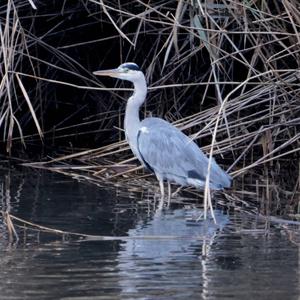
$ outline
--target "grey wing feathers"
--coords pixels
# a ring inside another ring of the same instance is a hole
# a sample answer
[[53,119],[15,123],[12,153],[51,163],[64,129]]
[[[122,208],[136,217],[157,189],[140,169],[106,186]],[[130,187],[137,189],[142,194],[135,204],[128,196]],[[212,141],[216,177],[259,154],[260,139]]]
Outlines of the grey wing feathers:
[[[208,163],[208,159],[206,156],[195,143],[174,126],[163,120],[158,118],[149,118],[142,120],[137,142],[138,150],[145,164],[149,166],[157,174],[163,178],[171,181],[175,181],[182,185],[186,185],[192,182],[200,182],[204,183],[206,178]],[[231,183],[231,179],[229,175],[220,168],[214,160],[211,167],[210,182],[211,188],[216,189],[220,189],[224,187],[229,187]]]

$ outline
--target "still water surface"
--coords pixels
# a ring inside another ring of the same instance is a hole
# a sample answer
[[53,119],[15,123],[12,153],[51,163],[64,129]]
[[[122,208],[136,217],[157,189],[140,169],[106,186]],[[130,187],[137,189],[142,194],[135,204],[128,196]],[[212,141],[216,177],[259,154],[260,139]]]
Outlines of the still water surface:
[[85,183],[57,174],[26,169],[1,171],[1,209],[10,209],[12,214],[38,224],[62,230],[94,235],[125,237],[109,240],[87,240],[70,238],[66,239],[60,235],[19,229],[20,239],[18,243],[10,243],[5,226],[0,221],[0,299],[299,299],[299,245],[291,242],[288,231],[274,225],[266,232],[266,225],[252,216],[242,213],[229,214],[223,211],[217,211],[218,226],[213,225],[211,221],[195,223],[190,220],[199,214],[201,210],[177,205],[160,213],[153,208],[153,203],[125,197],[117,197],[114,189],[109,190]]

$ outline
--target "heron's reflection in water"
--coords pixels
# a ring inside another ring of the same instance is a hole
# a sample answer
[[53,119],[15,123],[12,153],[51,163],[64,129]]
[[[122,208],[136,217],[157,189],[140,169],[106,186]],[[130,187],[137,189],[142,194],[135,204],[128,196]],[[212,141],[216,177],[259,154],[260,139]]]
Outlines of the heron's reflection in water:
[[229,220],[221,211],[216,211],[217,226],[212,219],[201,222],[192,221],[202,213],[200,209],[189,210],[181,209],[175,210],[169,210],[160,212],[154,215],[153,219],[147,222],[140,221],[134,229],[130,229],[128,233],[130,238],[124,244],[118,258],[119,262],[120,285],[124,296],[135,296],[142,291],[146,292],[148,286],[152,291],[150,296],[154,296],[153,287],[160,296],[162,287],[168,295],[175,293],[179,297],[180,291],[185,290],[184,297],[187,297],[187,290],[191,287],[191,295],[195,293],[201,293],[205,284],[205,265],[203,265],[205,258],[209,253],[210,247]]

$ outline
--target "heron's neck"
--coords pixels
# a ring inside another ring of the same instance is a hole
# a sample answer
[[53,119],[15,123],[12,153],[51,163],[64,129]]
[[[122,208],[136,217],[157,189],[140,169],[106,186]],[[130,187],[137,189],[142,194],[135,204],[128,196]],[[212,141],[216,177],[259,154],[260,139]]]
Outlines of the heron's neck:
[[125,120],[124,125],[126,137],[128,141],[131,146],[135,147],[136,139],[140,124],[139,111],[140,106],[144,103],[146,96],[147,92],[147,88],[146,81],[144,76],[142,76],[142,77],[135,81],[134,84],[134,91],[133,95],[129,98],[127,103],[125,115]]

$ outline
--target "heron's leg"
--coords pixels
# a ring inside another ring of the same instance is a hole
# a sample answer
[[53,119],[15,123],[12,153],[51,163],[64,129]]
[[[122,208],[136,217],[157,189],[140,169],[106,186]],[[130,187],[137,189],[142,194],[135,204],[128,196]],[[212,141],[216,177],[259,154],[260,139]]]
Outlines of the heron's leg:
[[160,211],[163,207],[165,193],[164,195],[164,186],[163,179],[159,178],[159,184],[161,193],[161,197],[158,208]]
[[171,196],[171,185],[169,181],[168,182],[168,201],[167,206],[169,207],[170,206]]
[[161,195],[161,199],[164,199],[165,194],[164,193],[164,184],[162,179],[159,179],[159,183]]
[[159,174],[155,173],[156,176],[158,181],[159,181],[160,190],[161,194],[161,199],[164,199],[164,194],[165,196],[164,192],[164,188],[163,177]]

